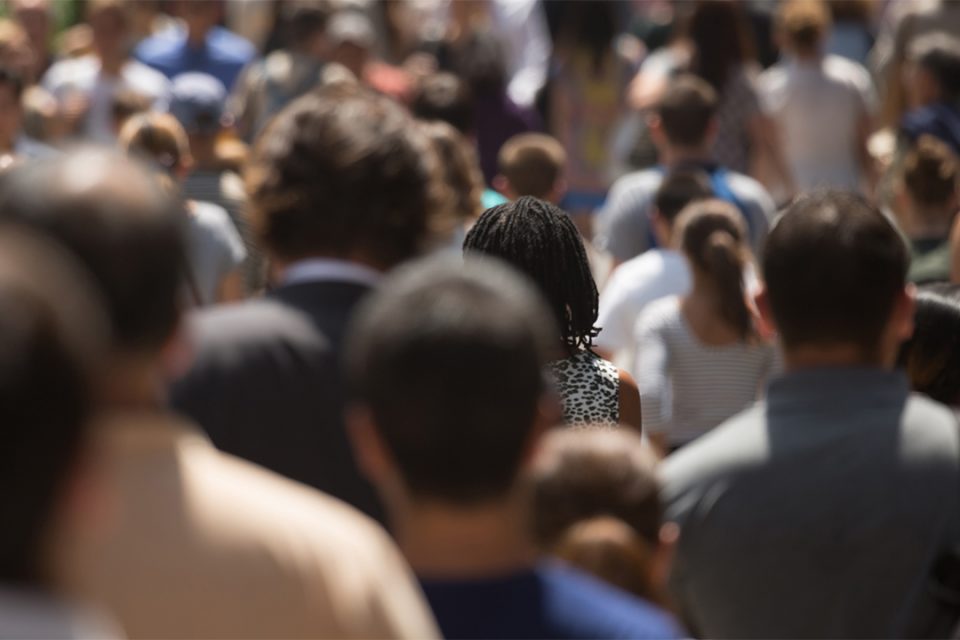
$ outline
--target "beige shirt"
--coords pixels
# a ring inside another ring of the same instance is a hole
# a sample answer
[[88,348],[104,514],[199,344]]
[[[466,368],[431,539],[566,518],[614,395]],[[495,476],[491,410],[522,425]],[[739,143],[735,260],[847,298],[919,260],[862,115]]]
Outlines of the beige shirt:
[[386,533],[374,522],[343,503],[242,460],[217,451],[205,437],[173,416],[141,414],[115,418],[99,430],[107,482],[115,500],[105,536],[63,532],[56,546],[59,576],[67,590],[113,614],[129,637],[200,638],[325,638],[435,638],[439,634],[410,571]]

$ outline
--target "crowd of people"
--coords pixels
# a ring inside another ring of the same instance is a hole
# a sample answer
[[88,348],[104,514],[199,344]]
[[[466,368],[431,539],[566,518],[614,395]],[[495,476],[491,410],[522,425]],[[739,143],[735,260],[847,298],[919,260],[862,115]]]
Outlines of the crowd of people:
[[960,15],[953,0],[242,0],[6,0],[0,20],[0,424],[10,445],[0,476],[0,637],[85,638],[960,638]]

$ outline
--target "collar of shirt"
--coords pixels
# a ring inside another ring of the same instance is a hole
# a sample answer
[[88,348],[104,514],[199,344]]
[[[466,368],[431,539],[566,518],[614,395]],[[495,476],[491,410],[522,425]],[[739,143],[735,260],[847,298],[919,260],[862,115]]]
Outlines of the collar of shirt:
[[909,393],[909,385],[905,375],[901,372],[868,367],[838,366],[810,368],[786,373],[775,379],[768,386],[767,399],[768,406],[773,409],[799,409],[808,411],[815,407],[819,410],[835,411],[840,407],[875,407],[889,403],[902,403]]
[[377,285],[384,275],[376,270],[358,263],[335,259],[322,258],[314,258],[296,262],[285,269],[281,279],[281,284],[285,286],[310,282],[349,282],[373,287]]

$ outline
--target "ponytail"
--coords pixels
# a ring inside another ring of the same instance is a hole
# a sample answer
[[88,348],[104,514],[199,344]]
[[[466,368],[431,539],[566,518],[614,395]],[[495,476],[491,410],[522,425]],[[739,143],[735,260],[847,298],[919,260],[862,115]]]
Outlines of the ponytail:
[[718,200],[705,200],[687,207],[678,219],[678,227],[681,231],[683,250],[696,268],[708,275],[714,286],[719,302],[719,313],[724,322],[734,328],[742,340],[750,342],[757,336],[752,313],[747,304],[743,281],[743,271],[749,259],[749,250],[745,243],[746,233],[741,214],[731,204]]

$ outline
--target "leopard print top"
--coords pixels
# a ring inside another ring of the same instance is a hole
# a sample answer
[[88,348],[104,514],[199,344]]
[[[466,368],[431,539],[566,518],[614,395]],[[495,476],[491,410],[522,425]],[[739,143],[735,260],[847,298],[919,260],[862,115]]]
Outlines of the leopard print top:
[[550,363],[549,370],[563,403],[565,423],[569,426],[603,426],[616,425],[619,421],[619,370],[611,363],[600,358],[591,352],[584,350],[568,358]]

